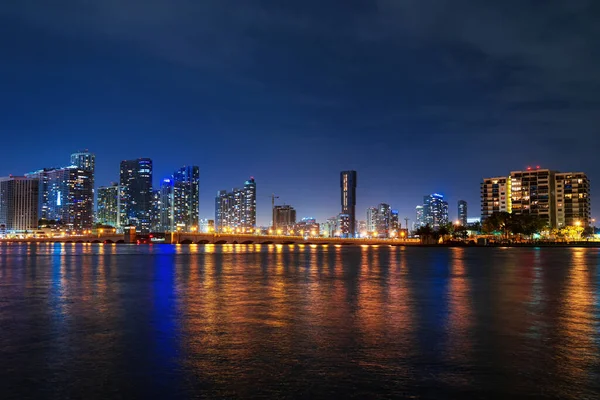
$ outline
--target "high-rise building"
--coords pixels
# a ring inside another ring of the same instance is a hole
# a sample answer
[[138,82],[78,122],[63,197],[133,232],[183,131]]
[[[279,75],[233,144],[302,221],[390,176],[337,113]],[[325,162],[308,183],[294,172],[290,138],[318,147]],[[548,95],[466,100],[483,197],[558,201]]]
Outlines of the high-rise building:
[[38,228],[38,218],[39,180],[34,178],[10,176],[5,178],[0,178],[0,225],[3,231],[22,232]]
[[511,182],[510,178],[504,177],[485,178],[481,186],[481,218],[482,222],[488,217],[494,213],[499,212],[506,212],[510,213],[512,211],[511,202]]
[[459,200],[458,203],[458,223],[462,226],[467,226],[467,202],[463,200]]
[[82,151],[71,154],[70,161],[70,165],[76,166],[81,169],[90,171],[95,172],[95,154],[91,153],[86,150]]
[[341,197],[341,213],[348,216],[347,230],[344,226],[342,234],[347,237],[353,237],[356,232],[356,215],[355,211],[356,205],[356,195],[357,175],[356,171],[349,170],[351,171],[342,171],[340,175]]
[[418,205],[417,207],[416,205],[416,217],[414,225],[415,230],[425,226],[426,224],[424,213],[424,208],[422,205]]
[[337,215],[336,226],[336,231],[334,235],[334,236],[339,237],[349,237],[350,233],[350,219],[351,219],[350,215],[341,213]]
[[481,186],[481,218],[482,222],[495,212],[507,212],[519,215],[523,214],[536,215],[545,221],[548,227],[553,228],[580,224],[587,227],[590,223],[591,210],[590,205],[590,183],[585,172],[560,172],[537,167],[519,171],[512,171],[508,177],[485,178]]
[[369,207],[367,210],[367,217],[366,224],[367,232],[371,233],[377,231],[377,218],[378,214],[377,209],[376,207]]
[[120,218],[122,226],[134,226],[138,232],[145,233],[150,232],[152,201],[152,160],[148,158],[142,158],[134,160],[125,160],[121,162],[120,169]]
[[364,220],[360,220],[358,221],[357,222],[357,234],[361,237],[366,237],[368,231],[367,230],[367,222]]
[[173,214],[174,224],[176,228],[182,231],[190,231],[198,229],[199,217],[199,167],[195,166],[188,166],[178,169],[173,175]]
[[391,206],[385,203],[380,203],[377,207],[376,230],[377,236],[382,237],[388,237],[390,233],[391,219]]
[[219,191],[215,200],[215,229],[219,232],[231,230],[242,232],[252,232],[256,227],[256,183],[253,177],[245,182],[244,188],[237,188],[230,192],[223,190]]
[[337,228],[337,217],[331,217],[326,220],[326,222],[320,224],[320,235],[324,237],[334,237],[336,236]]
[[117,183],[114,183],[110,186],[98,188],[97,209],[97,222],[101,224],[116,227],[120,226],[119,199],[119,187]]
[[554,227],[556,222],[555,219],[555,208],[556,204],[553,197],[555,190],[555,172],[547,169],[530,169],[523,171],[514,171],[510,173],[511,183],[511,201],[512,213],[517,214],[529,214],[536,215],[545,221],[548,226]]
[[288,205],[274,205],[274,210],[275,226],[279,229],[286,231],[294,228],[296,221],[296,210],[292,206]]
[[398,210],[396,210],[392,209],[390,213],[390,230],[395,233],[401,228],[401,224],[399,218],[399,214]]
[[592,226],[591,218],[590,195],[590,182],[586,174],[581,172],[570,172],[568,173],[556,173],[556,207],[556,227],[573,226],[580,224],[583,226]]
[[161,232],[172,232],[176,231],[176,227],[173,216],[174,214],[174,183],[172,178],[165,178],[161,181],[157,196],[158,205],[157,230]]
[[444,200],[444,196],[440,194],[435,193],[424,197],[423,212],[423,219],[426,225],[428,225],[434,229],[438,229],[440,226],[448,224],[449,220],[448,215],[448,203]]
[[25,175],[30,178],[38,179],[39,183],[38,192],[38,215],[40,219],[53,220],[71,230],[81,230],[90,229],[93,225],[94,192],[93,181],[93,170],[83,169],[76,165],[63,168],[45,169]]

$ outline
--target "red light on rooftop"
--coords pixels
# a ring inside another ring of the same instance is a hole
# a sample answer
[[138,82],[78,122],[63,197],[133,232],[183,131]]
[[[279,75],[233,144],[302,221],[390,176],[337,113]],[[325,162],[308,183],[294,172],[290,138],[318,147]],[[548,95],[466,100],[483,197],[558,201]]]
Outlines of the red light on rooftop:
[[537,167],[536,165],[536,169],[540,169],[540,168],[539,164]]
[[527,169],[529,172],[532,168],[531,167],[527,167]]

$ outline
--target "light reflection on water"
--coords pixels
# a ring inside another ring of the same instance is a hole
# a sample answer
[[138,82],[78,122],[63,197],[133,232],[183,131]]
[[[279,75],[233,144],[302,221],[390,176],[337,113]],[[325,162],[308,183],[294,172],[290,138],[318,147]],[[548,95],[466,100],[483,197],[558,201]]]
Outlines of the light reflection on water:
[[455,397],[501,397],[594,398],[600,389],[600,257],[598,249],[544,249],[410,248],[382,246],[252,245],[186,245],[132,246],[68,244],[41,244],[33,245],[0,245],[0,355],[12,366],[0,372],[0,386],[4,398],[127,397],[329,397],[414,396],[424,398]]

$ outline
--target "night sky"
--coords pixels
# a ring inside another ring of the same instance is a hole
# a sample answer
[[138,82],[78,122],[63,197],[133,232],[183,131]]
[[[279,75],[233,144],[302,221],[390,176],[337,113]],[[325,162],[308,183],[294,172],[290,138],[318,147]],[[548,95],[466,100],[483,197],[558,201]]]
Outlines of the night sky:
[[[469,201],[469,217],[479,217],[479,185],[482,177],[502,175],[529,165],[590,174],[593,199],[600,198],[600,164],[597,159],[600,135],[600,0],[583,1],[349,0],[270,1],[186,0],[7,0],[0,7],[0,127],[1,141],[0,176],[67,164],[72,151],[87,148],[97,156],[96,186],[118,180],[119,161],[146,156],[154,160],[155,182],[186,163],[201,166],[201,217],[214,217],[215,191],[241,185],[252,175],[258,184],[258,223],[267,224],[270,219],[270,192],[278,193],[281,201],[296,207],[299,217],[313,216],[321,220],[340,212],[339,171],[349,169],[358,170],[357,217],[364,220],[366,207],[385,201],[414,221],[414,208],[426,193],[439,192],[447,195],[452,219],[456,217],[456,203],[460,198]],[[593,209],[599,209],[600,201],[593,200]]]

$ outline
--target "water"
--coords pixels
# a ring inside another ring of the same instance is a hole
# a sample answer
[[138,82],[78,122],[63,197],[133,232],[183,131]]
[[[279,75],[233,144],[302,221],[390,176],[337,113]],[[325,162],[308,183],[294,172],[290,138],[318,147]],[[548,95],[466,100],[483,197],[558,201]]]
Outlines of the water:
[[2,245],[0,249],[0,394],[1,399],[262,398],[527,398],[598,399],[600,395],[600,253],[598,249],[520,249],[222,245],[218,246],[124,246],[70,244]]

